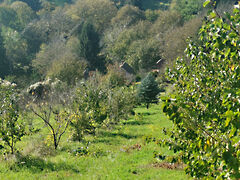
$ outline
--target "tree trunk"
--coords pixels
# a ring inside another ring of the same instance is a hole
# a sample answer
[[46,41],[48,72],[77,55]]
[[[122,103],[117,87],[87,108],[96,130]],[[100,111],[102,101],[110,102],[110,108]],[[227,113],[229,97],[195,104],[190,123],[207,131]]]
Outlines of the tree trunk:
[[12,138],[11,136],[12,140],[12,142],[10,147],[11,149],[11,154],[14,154],[14,147],[13,138],[14,138],[12,134]]
[[58,146],[57,139],[55,134],[53,134],[54,142],[54,146],[55,150],[56,150]]

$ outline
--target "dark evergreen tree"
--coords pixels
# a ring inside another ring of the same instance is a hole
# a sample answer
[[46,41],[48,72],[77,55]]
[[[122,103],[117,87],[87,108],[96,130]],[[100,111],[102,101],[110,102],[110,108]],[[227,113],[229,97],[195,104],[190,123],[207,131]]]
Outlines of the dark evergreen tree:
[[87,60],[89,64],[91,70],[97,69],[101,70],[104,63],[103,62],[103,58],[100,58],[98,55],[100,51],[99,43],[100,39],[99,40],[99,35],[95,30],[94,26],[91,24],[87,22],[85,23],[84,23],[80,33],[78,37],[80,42],[79,45],[78,50],[79,56]]
[[146,104],[146,107],[149,108],[149,104],[152,103],[157,102],[158,100],[157,95],[159,94],[160,90],[156,81],[155,82],[155,78],[150,72],[141,82],[141,84],[138,89],[138,96],[140,100],[140,102]]
[[9,72],[9,68],[6,57],[6,51],[4,47],[3,38],[1,34],[1,29],[0,32],[0,77],[2,78]]

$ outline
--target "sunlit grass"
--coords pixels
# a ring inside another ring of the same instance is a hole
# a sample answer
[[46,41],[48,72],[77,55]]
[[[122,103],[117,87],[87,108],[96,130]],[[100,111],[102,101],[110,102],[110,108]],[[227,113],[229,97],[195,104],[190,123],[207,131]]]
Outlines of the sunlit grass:
[[[26,137],[18,145],[21,150],[22,156],[17,158],[12,157],[7,160],[2,159],[0,165],[0,179],[24,179],[99,179],[162,179],[166,178],[175,180],[182,179],[188,179],[183,170],[172,170],[154,167],[153,164],[159,161],[153,157],[155,151],[167,154],[173,154],[166,148],[162,148],[153,142],[147,144],[144,139],[148,137],[166,138],[162,133],[161,128],[171,128],[172,124],[166,118],[161,111],[161,105],[152,105],[149,110],[142,106],[135,109],[136,115],[127,120],[122,121],[122,123],[111,130],[104,129],[100,129],[95,136],[88,136],[85,143],[73,142],[69,139],[70,133],[65,134],[59,148],[56,152],[45,144],[46,139],[45,135],[48,131],[44,124],[38,123],[42,130],[36,134]],[[74,150],[82,147],[88,151],[88,154],[81,156],[76,156]],[[36,153],[39,147],[41,151],[47,151]]]

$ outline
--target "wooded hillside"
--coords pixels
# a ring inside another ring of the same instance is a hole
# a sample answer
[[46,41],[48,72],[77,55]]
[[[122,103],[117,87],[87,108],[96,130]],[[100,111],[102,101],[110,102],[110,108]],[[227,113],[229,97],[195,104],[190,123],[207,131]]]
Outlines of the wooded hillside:
[[47,77],[57,78],[70,84],[74,84],[76,79],[81,79],[86,69],[93,70],[97,69],[105,74],[107,65],[118,63],[126,62],[133,68],[136,73],[144,71],[146,72],[155,68],[156,63],[161,59],[164,61],[163,67],[167,64],[171,64],[177,57],[182,55],[186,45],[185,40],[189,37],[195,37],[202,21],[203,13],[202,6],[203,0],[194,1],[177,0],[153,0],[149,1],[143,0],[74,0],[25,0],[21,1],[7,0],[3,0],[0,6],[0,22],[1,26],[0,47],[1,58],[0,61],[1,66],[0,77],[16,82],[22,87]]

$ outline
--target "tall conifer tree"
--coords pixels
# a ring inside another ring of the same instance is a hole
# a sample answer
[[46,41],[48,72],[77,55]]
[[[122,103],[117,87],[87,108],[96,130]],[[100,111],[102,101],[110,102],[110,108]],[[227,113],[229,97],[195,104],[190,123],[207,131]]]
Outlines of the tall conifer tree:
[[1,34],[1,28],[0,31],[0,77],[2,78],[9,72],[9,68],[6,57],[6,51],[4,47],[3,38]]
[[99,40],[100,42],[99,36],[95,29],[93,25],[87,22],[84,23],[78,38],[79,38],[80,43],[79,44],[79,56],[85,59],[89,62],[90,69],[101,69],[101,67],[103,63],[101,59],[101,58],[98,57],[99,51],[100,53]]

